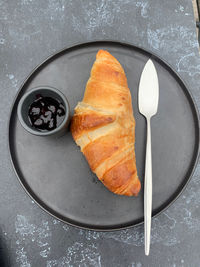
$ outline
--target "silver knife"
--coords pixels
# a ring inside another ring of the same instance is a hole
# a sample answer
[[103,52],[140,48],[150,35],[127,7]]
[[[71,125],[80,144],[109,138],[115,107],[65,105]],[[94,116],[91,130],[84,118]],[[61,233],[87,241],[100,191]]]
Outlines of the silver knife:
[[138,97],[139,109],[140,113],[146,117],[147,125],[147,134],[146,153],[145,170],[144,193],[144,226],[145,248],[145,255],[149,255],[150,248],[151,226],[152,204],[152,163],[151,140],[151,124],[150,126],[151,117],[155,115],[157,112],[159,97],[159,86],[157,72],[155,67],[151,59],[149,59],[146,64],[142,72],[139,85],[139,92]]

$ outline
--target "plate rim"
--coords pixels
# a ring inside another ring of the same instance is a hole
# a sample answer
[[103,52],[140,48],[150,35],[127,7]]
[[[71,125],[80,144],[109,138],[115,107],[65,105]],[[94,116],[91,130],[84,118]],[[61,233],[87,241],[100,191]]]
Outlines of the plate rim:
[[[194,120],[195,124],[195,139],[200,140],[200,120],[199,111],[195,100],[192,93],[189,89],[188,85],[176,70],[158,54],[147,49],[142,46],[133,44],[133,43],[109,39],[103,40],[96,39],[91,41],[85,42],[75,42],[71,45],[65,47],[54,52],[47,57],[43,59],[41,63],[37,64],[33,69],[23,81],[19,87],[18,91],[15,96],[10,108],[8,124],[7,125],[7,137],[8,135],[7,143],[9,152],[9,156],[13,170],[19,182],[26,193],[41,209],[56,219],[64,223],[80,229],[91,230],[103,232],[118,231],[138,226],[144,223],[143,217],[139,222],[132,224],[130,223],[119,226],[111,227],[113,226],[94,226],[88,225],[84,223],[78,223],[72,220],[67,221],[52,213],[51,208],[45,207],[45,203],[42,204],[37,201],[37,198],[32,191],[27,189],[27,185],[25,185],[20,177],[20,172],[16,168],[12,154],[11,142],[10,140],[12,135],[10,131],[11,125],[12,114],[16,104],[17,99],[22,91],[22,90],[25,85],[31,78],[42,66],[46,64],[55,57],[58,56],[67,51],[77,49],[80,47],[102,44],[111,44],[130,48],[139,50],[144,53],[148,54],[153,59],[164,64],[167,69],[176,76],[177,80],[182,84],[182,89],[186,95],[191,106]],[[167,205],[163,204],[159,209],[159,211],[152,214],[152,218],[158,217],[161,213],[166,211],[182,194],[191,180],[193,176],[195,170],[197,166],[200,154],[200,143],[196,141],[197,145],[194,149],[194,155],[192,159],[191,165],[188,170],[189,172],[189,177],[187,178],[185,183],[181,184],[180,189],[178,188],[168,201],[170,202]]]

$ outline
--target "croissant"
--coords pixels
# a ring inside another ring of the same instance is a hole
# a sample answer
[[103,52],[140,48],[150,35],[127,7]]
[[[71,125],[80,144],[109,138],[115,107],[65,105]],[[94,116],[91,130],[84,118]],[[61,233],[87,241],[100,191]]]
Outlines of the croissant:
[[135,121],[133,115],[131,96],[128,86],[126,76],[122,67],[115,57],[108,52],[100,49],[96,55],[96,59],[91,70],[91,74],[86,86],[85,93],[82,102],[79,102],[75,108],[75,112],[71,124],[71,132],[76,144],[80,147],[88,162],[91,169],[97,176],[102,183],[112,192],[120,195],[135,196],[140,192],[141,185],[137,175],[136,163],[134,147],[135,139]]

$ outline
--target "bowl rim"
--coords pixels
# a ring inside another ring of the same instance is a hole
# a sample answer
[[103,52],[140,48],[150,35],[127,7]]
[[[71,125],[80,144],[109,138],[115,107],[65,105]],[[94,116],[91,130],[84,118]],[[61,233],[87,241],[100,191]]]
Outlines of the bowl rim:
[[[37,86],[27,91],[21,98],[18,104],[17,111],[18,118],[22,127],[30,133],[34,135],[41,136],[50,136],[55,134],[59,132],[67,122],[69,118],[70,109],[69,107],[69,103],[66,97],[61,91],[56,88],[49,86]],[[22,107],[24,102],[31,93],[36,92],[41,89],[43,90],[50,91],[51,91],[59,95],[61,98],[65,107],[65,116],[61,124],[53,130],[52,130],[45,132],[41,132],[36,130],[32,127],[29,127],[24,120],[22,114]]]

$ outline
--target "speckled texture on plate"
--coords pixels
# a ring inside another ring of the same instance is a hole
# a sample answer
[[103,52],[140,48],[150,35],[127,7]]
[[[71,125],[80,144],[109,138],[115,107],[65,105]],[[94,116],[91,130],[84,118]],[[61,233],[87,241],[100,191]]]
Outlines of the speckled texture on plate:
[[143,226],[117,232],[103,233],[81,230],[65,225],[45,213],[26,195],[18,182],[10,164],[7,146],[7,126],[10,108],[14,97],[20,85],[33,68],[49,55],[57,50],[78,42],[84,42],[99,39],[111,39],[128,42],[141,46],[157,53],[173,66],[187,83],[200,109],[199,79],[200,75],[200,62],[191,0],[170,0],[166,1],[152,0],[80,1],[31,0],[11,1],[0,0],[0,52],[1,56],[0,79],[1,114],[0,121],[1,128],[0,193],[1,198],[0,213],[0,260],[1,266],[31,266],[126,266],[130,267],[153,266],[199,266],[200,258],[199,250],[200,230],[200,165],[196,170],[192,179],[183,195],[164,213],[153,220],[151,253],[148,258],[144,256],[143,245]]

